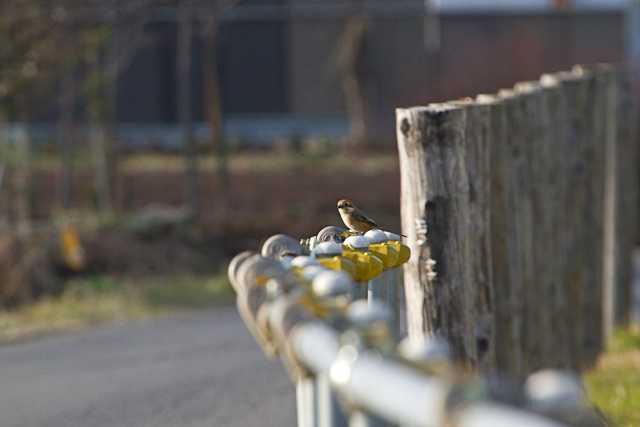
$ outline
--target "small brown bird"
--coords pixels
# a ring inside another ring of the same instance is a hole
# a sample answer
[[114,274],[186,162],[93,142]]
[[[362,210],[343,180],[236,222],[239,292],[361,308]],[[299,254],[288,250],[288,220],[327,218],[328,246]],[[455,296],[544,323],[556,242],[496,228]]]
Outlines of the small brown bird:
[[[378,224],[353,204],[353,202],[347,199],[342,199],[337,202],[337,207],[344,224],[351,230],[361,233],[365,233],[372,229],[380,228]],[[405,237],[407,236],[401,235]]]

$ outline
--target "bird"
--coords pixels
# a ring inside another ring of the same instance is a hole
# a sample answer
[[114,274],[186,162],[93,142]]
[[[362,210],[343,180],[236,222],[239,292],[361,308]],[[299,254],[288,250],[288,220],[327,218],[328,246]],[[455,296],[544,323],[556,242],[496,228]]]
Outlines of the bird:
[[[342,220],[349,229],[361,233],[365,233],[372,229],[380,229],[379,225],[374,220],[367,216],[364,212],[354,205],[353,201],[346,199],[342,199],[337,202],[337,207]],[[401,235],[401,236],[405,237],[407,236]]]

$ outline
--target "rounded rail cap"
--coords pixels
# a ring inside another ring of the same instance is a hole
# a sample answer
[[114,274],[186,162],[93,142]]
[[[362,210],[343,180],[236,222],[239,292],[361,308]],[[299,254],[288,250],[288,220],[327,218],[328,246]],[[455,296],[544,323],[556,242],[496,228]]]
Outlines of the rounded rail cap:
[[324,271],[320,273],[313,279],[312,288],[316,295],[323,298],[331,298],[344,295],[349,295],[353,286],[355,286],[349,275],[345,272],[328,270],[330,271]]
[[275,336],[277,340],[284,342],[288,335],[295,325],[309,319],[309,314],[299,305],[299,295],[290,295],[283,298],[279,298],[273,302],[269,316],[269,321]]
[[313,253],[318,256],[334,256],[342,254],[342,244],[332,241],[327,241],[318,244],[313,250]]
[[363,249],[368,247],[371,242],[367,237],[363,236],[349,236],[344,242],[344,244],[355,249]]
[[230,262],[228,266],[228,276],[229,280],[233,287],[237,292],[237,277],[238,271],[242,263],[256,253],[252,251],[243,251],[235,256]]
[[304,268],[313,265],[319,265],[319,263],[315,258],[308,256],[296,256],[291,262],[292,267]]
[[311,265],[306,267],[305,267],[302,274],[305,280],[310,281],[314,281],[315,277],[324,272],[328,271],[326,268],[320,265]]
[[585,397],[582,383],[578,376],[570,372],[557,370],[542,370],[529,376],[525,384],[525,391],[532,406],[536,409],[546,411],[563,408],[573,408],[582,406],[585,401]]
[[389,321],[391,318],[391,311],[386,305],[378,301],[373,301],[359,300],[350,305],[347,311],[347,319],[352,325],[358,328],[365,328],[370,326],[375,323]]
[[387,240],[394,241],[401,241],[401,236],[398,234],[392,232],[386,231],[384,231],[384,232],[386,236]]
[[265,285],[269,278],[280,277],[286,274],[286,269],[277,261],[273,259],[263,257],[257,254],[246,259],[240,266],[236,277],[236,281],[239,289],[245,290],[253,286],[260,285],[258,286]]
[[291,255],[298,255],[302,254],[302,246],[296,239],[284,234],[278,234],[268,238],[263,245],[261,252],[262,256],[270,258],[279,258],[288,254]]
[[290,291],[298,286],[298,282],[295,276],[290,271],[288,273],[279,277],[271,278],[267,281],[265,286],[267,291],[268,296],[272,299],[276,298],[290,292]]
[[389,240],[385,232],[381,230],[377,229],[373,229],[368,231],[363,235],[367,238],[370,239],[371,243],[381,243],[385,242]]
[[279,261],[284,268],[288,270],[292,268],[292,263],[294,258],[287,256],[288,257],[284,257]]
[[341,236],[341,234],[348,230],[344,227],[334,226],[328,226],[320,230],[316,236],[316,242],[335,242],[340,243],[343,239]]
[[435,336],[437,337],[426,337],[420,340],[406,338],[402,340],[398,346],[398,353],[404,358],[409,361],[421,363],[423,362],[438,361],[449,361],[451,356],[450,348],[447,342],[443,338]]

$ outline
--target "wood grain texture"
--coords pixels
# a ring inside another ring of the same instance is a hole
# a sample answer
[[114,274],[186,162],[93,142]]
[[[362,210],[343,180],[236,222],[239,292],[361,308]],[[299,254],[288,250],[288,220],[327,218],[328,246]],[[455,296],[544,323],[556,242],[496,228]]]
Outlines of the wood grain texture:
[[614,314],[614,321],[616,326],[627,326],[630,321],[632,294],[632,255],[638,234],[640,222],[640,175],[638,165],[640,161],[640,146],[638,138],[636,118],[637,108],[633,101],[630,74],[629,69],[619,69],[616,76],[617,84],[617,136],[615,148],[616,168],[616,189],[617,193],[615,217],[616,221],[614,244],[616,256],[616,264]]
[[558,75],[546,75],[541,78],[545,116],[546,138],[546,164],[545,189],[547,213],[549,221],[544,251],[548,251],[545,260],[549,290],[547,305],[551,326],[552,347],[548,355],[547,366],[558,368],[571,368],[570,319],[572,308],[568,303],[568,288],[563,280],[568,256],[567,231],[571,228],[568,221],[566,201],[568,192],[574,190],[568,186],[568,178],[570,171],[566,163],[571,153],[568,146],[569,128],[569,113],[565,94]]
[[402,189],[402,225],[412,251],[412,259],[405,267],[405,287],[409,336],[419,338],[425,334],[440,334],[449,339],[456,357],[483,371],[496,369],[521,378],[540,368],[582,369],[592,365],[604,347],[605,338],[616,323],[624,324],[628,311],[630,259],[638,218],[637,142],[634,135],[630,102],[622,73],[603,65],[542,76],[539,81],[524,82],[495,94],[441,104],[397,110],[398,139]]
[[512,285],[517,276],[513,260],[515,253],[515,240],[510,238],[514,226],[514,217],[508,208],[515,189],[513,181],[509,178],[508,143],[508,132],[506,111],[507,105],[496,95],[480,95],[477,99],[478,103],[485,105],[488,110],[488,118],[487,139],[489,143],[490,185],[489,209],[490,233],[489,240],[491,255],[491,272],[493,323],[493,339],[492,346],[495,356],[495,364],[504,372],[514,376],[521,372],[523,354],[520,347],[520,328],[521,320],[519,310],[514,309],[514,299]]
[[[401,182],[403,231],[408,237],[408,244],[412,251],[412,258],[405,266],[405,290],[408,312],[409,337],[420,337],[425,334],[440,334],[448,338],[455,356],[460,360],[471,361],[476,359],[475,344],[473,340],[473,309],[470,304],[473,292],[469,287],[469,273],[464,260],[467,207],[464,202],[468,200],[469,184],[465,161],[465,126],[466,114],[463,108],[448,104],[442,104],[397,111],[399,151],[402,174]],[[430,278],[429,259],[436,262],[437,277]]]

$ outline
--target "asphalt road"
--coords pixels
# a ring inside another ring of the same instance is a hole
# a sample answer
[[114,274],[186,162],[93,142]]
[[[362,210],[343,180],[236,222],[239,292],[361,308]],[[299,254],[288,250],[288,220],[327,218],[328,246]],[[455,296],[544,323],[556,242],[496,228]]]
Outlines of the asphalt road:
[[70,333],[19,344],[0,346],[0,427],[214,427],[295,426],[295,390],[280,363],[268,361],[261,353],[232,307],[172,318],[101,328],[79,333]]

